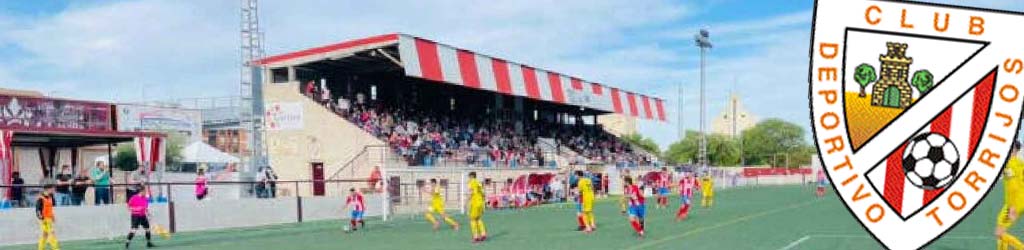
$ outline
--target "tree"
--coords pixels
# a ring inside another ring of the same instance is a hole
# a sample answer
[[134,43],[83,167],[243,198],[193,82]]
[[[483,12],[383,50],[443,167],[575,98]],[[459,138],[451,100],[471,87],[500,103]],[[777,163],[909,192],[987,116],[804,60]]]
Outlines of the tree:
[[918,70],[913,74],[912,79],[912,85],[915,86],[921,95],[922,96],[932,89],[934,86],[934,81],[932,73],[927,70]]
[[[166,138],[165,159],[167,166],[175,166],[180,163],[183,159],[182,153],[187,137],[177,132],[168,132]],[[134,171],[138,169],[139,163],[137,159],[136,151],[133,143],[123,143],[117,147],[113,162],[114,162],[116,167],[124,171]]]
[[759,123],[754,127],[744,131],[742,135],[743,143],[743,153],[747,164],[756,165],[760,165],[769,164],[773,166],[798,166],[804,164],[808,161],[814,150],[804,138],[804,131],[800,126],[778,119],[766,119]]
[[860,64],[855,70],[854,80],[860,85],[860,90],[859,97],[866,97],[866,87],[871,83],[877,80],[877,75],[874,67],[868,64]]
[[[724,135],[717,134],[707,135],[707,148],[708,164],[716,166],[735,166],[739,164],[739,155],[740,153],[738,140]],[[672,164],[677,164],[696,163],[699,150],[700,137],[700,133],[695,131],[687,131],[683,140],[672,144],[665,153],[665,161]]]
[[700,134],[697,131],[687,130],[683,140],[671,144],[665,154],[665,161],[671,164],[681,164],[692,163],[696,161],[696,155],[698,151]]
[[115,155],[113,161],[117,169],[124,171],[134,171],[138,169],[139,165],[137,160],[136,151],[132,144],[122,144],[117,147]]
[[661,152],[657,143],[652,140],[654,139],[644,137],[636,132],[632,134],[626,135],[622,137],[623,140],[648,152],[654,154],[660,154]]

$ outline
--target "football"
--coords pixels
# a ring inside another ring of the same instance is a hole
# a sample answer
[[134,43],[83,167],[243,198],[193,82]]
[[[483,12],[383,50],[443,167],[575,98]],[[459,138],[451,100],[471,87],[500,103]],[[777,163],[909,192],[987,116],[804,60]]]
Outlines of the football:
[[956,177],[960,169],[960,158],[959,153],[955,145],[946,137],[937,133],[923,133],[912,138],[907,144],[904,150],[902,165],[905,175],[909,182],[918,187],[927,190],[941,189],[949,185]]

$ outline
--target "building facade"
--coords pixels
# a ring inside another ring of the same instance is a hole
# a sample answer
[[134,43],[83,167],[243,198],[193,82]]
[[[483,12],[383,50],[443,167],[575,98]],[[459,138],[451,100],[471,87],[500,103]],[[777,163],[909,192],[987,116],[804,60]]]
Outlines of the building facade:
[[757,122],[757,118],[746,109],[738,96],[734,94],[730,97],[726,106],[719,115],[718,115],[712,120],[711,131],[714,134],[722,134],[731,137],[737,137],[745,130],[755,126]]
[[888,42],[887,45],[888,50],[886,55],[880,55],[879,59],[881,62],[880,78],[873,86],[871,105],[903,109],[909,106],[912,100],[912,88],[908,80],[909,65],[913,62],[912,58],[906,57],[906,50],[908,46],[906,43],[900,43]]

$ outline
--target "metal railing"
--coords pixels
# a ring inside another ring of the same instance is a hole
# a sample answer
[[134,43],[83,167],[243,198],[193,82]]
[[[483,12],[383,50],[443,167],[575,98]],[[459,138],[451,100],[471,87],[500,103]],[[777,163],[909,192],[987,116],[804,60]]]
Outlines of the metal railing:
[[[342,197],[347,194],[350,188],[355,188],[365,192],[369,179],[334,179],[332,180],[297,180],[257,181],[210,181],[206,183],[207,190],[204,199],[250,199],[315,196],[337,196]],[[132,195],[136,193],[140,184],[112,184],[108,186],[98,186],[89,184],[76,193],[76,187],[72,185],[67,193],[55,192],[55,198],[58,206],[80,206],[124,203]],[[198,200],[195,182],[154,182],[142,184],[149,188],[151,200],[159,203],[181,201],[193,201]],[[32,184],[30,185],[0,185],[0,194],[7,194],[11,195],[0,195],[0,209],[15,207],[28,207],[32,206],[45,185]],[[19,196],[14,192],[20,192],[20,199],[13,199]],[[101,196],[106,192],[106,198]]]

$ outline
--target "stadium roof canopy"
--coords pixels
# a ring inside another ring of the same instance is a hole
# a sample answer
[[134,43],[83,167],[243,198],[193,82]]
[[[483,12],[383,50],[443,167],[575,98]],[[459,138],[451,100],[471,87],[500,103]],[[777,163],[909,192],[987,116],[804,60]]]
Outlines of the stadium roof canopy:
[[[299,65],[310,66],[324,62],[333,67],[342,67],[355,71],[374,71],[398,66],[405,76],[544,101],[582,107],[607,113],[613,112],[643,119],[665,121],[667,116],[662,99],[632,92],[571,76],[477,53],[406,34],[386,34],[313,48],[267,57],[256,61],[257,65],[273,69]],[[369,60],[368,56],[388,58],[385,62]]]

